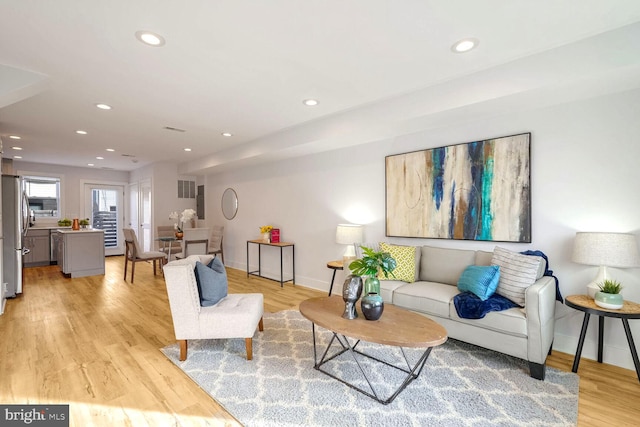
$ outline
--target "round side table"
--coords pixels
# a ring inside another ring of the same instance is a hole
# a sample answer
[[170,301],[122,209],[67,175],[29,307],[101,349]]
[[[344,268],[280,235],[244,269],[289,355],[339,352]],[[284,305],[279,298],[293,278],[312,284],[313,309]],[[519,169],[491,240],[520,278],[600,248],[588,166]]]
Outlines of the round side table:
[[343,270],[343,261],[341,260],[337,260],[335,261],[331,261],[326,264],[328,268],[333,270],[333,274],[332,276],[330,288],[328,294],[330,297],[331,295],[333,286],[335,278],[336,272],[338,270]]
[[628,322],[629,319],[640,319],[640,304],[625,300],[622,309],[608,309],[597,306],[592,298],[586,295],[570,295],[565,298],[565,304],[570,307],[585,313],[581,331],[572,369],[572,372],[577,372],[585,338],[590,316],[592,314],[599,316],[598,347],[598,362],[602,364],[604,329],[604,317],[620,318],[624,328],[638,378],[640,381],[640,363],[630,328]]

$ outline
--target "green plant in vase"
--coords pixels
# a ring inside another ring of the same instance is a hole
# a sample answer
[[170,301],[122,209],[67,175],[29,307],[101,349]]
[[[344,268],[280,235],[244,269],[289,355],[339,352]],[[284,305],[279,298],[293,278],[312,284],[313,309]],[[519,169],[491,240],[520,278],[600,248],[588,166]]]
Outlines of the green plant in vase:
[[620,293],[622,289],[621,283],[611,279],[605,279],[603,282],[598,284],[600,291],[596,292],[595,297],[594,295],[595,304],[601,307],[611,309],[618,309],[623,307],[623,298]]
[[380,293],[380,283],[377,276],[382,273],[387,279],[390,275],[395,278],[393,271],[396,267],[396,261],[388,252],[378,251],[374,251],[373,249],[361,246],[364,254],[363,257],[352,262],[349,267],[353,275],[365,277],[364,286],[364,296],[361,302],[361,307],[364,315],[367,320],[376,320],[381,316],[384,307]]

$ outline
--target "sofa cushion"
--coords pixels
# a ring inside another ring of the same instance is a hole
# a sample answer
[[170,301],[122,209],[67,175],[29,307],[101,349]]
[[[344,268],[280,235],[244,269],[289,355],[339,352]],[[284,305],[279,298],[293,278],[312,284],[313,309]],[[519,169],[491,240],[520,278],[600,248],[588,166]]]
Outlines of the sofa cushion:
[[408,283],[400,281],[394,280],[385,280],[380,282],[380,295],[385,303],[393,303],[393,296],[396,289],[407,284]]
[[393,297],[393,304],[397,305],[410,310],[442,317],[448,317],[449,313],[449,306],[452,302],[453,297],[459,293],[457,287],[440,283],[419,281],[398,287],[394,292]]
[[396,266],[389,278],[385,278],[383,273],[377,276],[381,280],[396,280],[411,283],[417,280],[419,267],[419,250],[414,246],[405,246],[393,245],[382,242],[379,245],[380,251],[387,252],[396,260]]
[[525,304],[525,293],[527,288],[532,285],[536,280],[540,264],[540,258],[532,256],[523,255],[500,247],[495,247],[492,260],[492,264],[500,267],[500,277],[496,293],[505,297],[522,306]]
[[499,266],[482,266],[470,265],[464,270],[459,279],[457,287],[462,292],[471,292],[483,301],[485,301],[495,292],[498,285],[500,274]]
[[[478,319],[466,319],[458,316],[454,303],[451,302],[449,315],[450,319],[459,322],[492,330],[499,332],[503,332],[515,336],[528,337],[527,325],[527,321],[522,309],[517,307],[502,311],[489,312],[484,318]],[[490,348],[494,347],[490,343],[486,343],[486,348]]]
[[473,264],[480,266],[490,266],[491,264],[492,259],[493,255],[493,252],[477,250],[475,254],[475,263]]
[[448,249],[426,246],[421,247],[420,273],[419,277],[421,281],[437,282],[451,285],[455,287],[461,274],[468,265],[474,264],[475,256],[475,251],[469,250]]
[[207,266],[198,261],[196,262],[194,271],[199,294],[201,306],[206,307],[214,305],[227,296],[228,290],[228,285],[226,271],[220,260],[216,256]]

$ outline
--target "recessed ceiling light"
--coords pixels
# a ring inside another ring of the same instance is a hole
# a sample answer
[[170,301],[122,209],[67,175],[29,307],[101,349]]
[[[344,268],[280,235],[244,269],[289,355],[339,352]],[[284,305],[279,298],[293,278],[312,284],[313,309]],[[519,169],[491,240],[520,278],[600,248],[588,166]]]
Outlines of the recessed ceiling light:
[[99,103],[95,105],[97,108],[104,110],[111,110],[112,108],[111,106],[106,104],[100,103]]
[[104,160],[104,157],[98,156],[95,158],[98,160]]
[[20,136],[14,135],[10,135],[9,138],[11,139],[20,140],[21,138]]
[[78,134],[82,135],[86,135],[87,133],[87,131],[81,130],[76,130],[75,132]]
[[303,102],[304,105],[309,106],[315,106],[319,104],[319,101],[315,99],[305,99]]
[[190,148],[184,148],[184,151],[189,152],[193,150]]
[[22,159],[22,156],[13,156],[14,159]]
[[233,136],[233,134],[229,132],[224,132],[220,135],[227,137],[229,137]]
[[22,150],[22,148],[17,146],[10,147],[14,150]]
[[109,148],[107,148],[106,151],[111,152],[115,152],[115,149]]
[[455,53],[464,53],[469,51],[473,49],[478,46],[479,40],[472,38],[467,38],[461,40],[457,42],[452,45],[451,50]]
[[93,163],[89,163],[86,165],[90,166],[94,166],[94,164]]
[[165,39],[158,34],[150,31],[138,31],[134,34],[138,40],[150,46],[155,47],[159,47],[165,45]]

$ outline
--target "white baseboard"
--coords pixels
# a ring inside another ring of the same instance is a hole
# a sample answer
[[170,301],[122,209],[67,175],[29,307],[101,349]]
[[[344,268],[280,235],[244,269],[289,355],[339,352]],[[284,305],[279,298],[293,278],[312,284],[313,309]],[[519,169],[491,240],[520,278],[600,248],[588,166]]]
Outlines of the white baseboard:
[[[628,345],[623,347],[611,345],[605,342],[603,349],[603,363],[605,363],[636,371],[635,369],[630,349]],[[575,356],[579,337],[569,336],[556,333],[554,339],[553,349],[562,352]],[[581,359],[585,359],[597,360],[597,353],[598,345],[597,341],[591,340],[587,337],[584,342]]]

